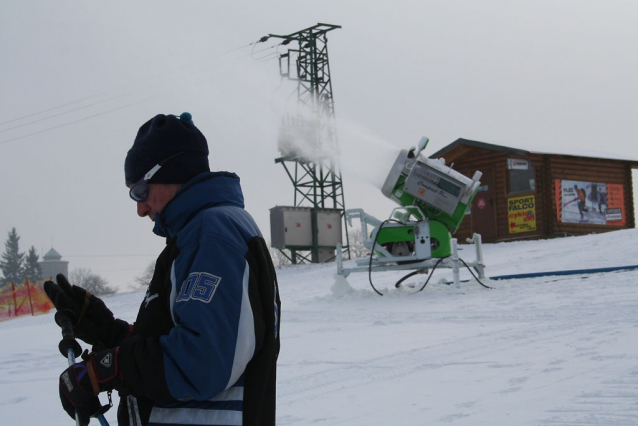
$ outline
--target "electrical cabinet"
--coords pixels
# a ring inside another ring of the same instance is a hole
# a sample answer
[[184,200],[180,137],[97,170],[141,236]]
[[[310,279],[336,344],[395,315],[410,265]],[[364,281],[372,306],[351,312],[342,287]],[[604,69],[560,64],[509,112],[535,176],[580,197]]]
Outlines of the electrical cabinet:
[[317,222],[318,242],[318,246],[325,246],[336,247],[337,244],[342,244],[342,225],[341,210],[337,209],[321,209],[317,211]]
[[[275,248],[282,248],[293,247],[310,249],[313,245],[313,209],[309,207],[278,206],[270,209],[271,239],[271,246]],[[318,209],[316,215],[317,245],[321,247],[334,247],[342,242],[342,226],[341,209]]]

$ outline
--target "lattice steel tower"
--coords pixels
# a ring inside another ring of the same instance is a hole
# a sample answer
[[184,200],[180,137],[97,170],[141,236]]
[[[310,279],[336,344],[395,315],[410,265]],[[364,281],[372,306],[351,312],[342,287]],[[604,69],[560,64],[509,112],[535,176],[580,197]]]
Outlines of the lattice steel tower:
[[297,82],[297,112],[283,117],[279,138],[279,149],[282,156],[274,161],[282,164],[294,187],[294,206],[309,206],[313,208],[313,241],[310,259],[298,250],[291,249],[293,263],[321,259],[317,234],[317,212],[321,209],[337,209],[341,210],[343,228],[346,239],[344,250],[349,254],[349,240],[344,216],[345,206],[343,187],[338,158],[339,154],[337,136],[335,126],[335,112],[327,45],[327,33],[341,26],[320,23],[312,27],[287,35],[268,34],[271,37],[283,39],[283,46],[296,41],[298,48],[289,48],[287,52],[279,55],[280,75],[284,78]]

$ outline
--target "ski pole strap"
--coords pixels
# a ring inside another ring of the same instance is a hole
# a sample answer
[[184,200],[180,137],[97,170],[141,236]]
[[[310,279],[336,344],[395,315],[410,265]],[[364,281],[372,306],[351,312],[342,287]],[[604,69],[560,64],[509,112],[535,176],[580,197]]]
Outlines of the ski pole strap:
[[89,290],[85,290],[85,296],[83,306],[77,321],[76,325],[80,323],[80,322],[87,310],[89,306],[91,297],[92,296]]
[[94,369],[94,365],[93,363],[94,357],[91,353],[90,358],[86,360],[87,370],[92,387],[93,392],[96,396],[97,395],[101,392],[100,391],[98,384],[98,379]]

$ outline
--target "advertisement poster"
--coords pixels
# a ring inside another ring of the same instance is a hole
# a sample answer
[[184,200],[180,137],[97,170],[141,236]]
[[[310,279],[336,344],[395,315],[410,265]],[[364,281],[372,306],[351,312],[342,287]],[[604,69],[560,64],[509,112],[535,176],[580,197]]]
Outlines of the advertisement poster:
[[536,221],[535,196],[527,196],[512,198],[508,198],[509,233],[513,234],[534,231],[536,230]]
[[624,189],[622,184],[611,184],[555,179],[555,189],[557,212],[557,221],[564,223],[576,223],[625,226]]

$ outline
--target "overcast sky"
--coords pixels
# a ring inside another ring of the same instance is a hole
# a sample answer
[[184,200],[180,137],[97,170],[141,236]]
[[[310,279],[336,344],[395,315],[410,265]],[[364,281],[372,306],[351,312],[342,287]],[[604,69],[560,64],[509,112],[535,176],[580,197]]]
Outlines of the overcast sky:
[[202,1],[2,1],[0,27],[0,242],[14,226],[19,233],[22,251],[33,245],[41,256],[53,246],[73,268],[88,267],[124,290],[160,252],[165,242],[153,234],[151,220],[139,218],[124,186],[123,163],[139,127],[154,115],[189,111],[209,142],[211,169],[235,171],[241,178],[247,205],[269,242],[269,208],[293,204],[293,188],[281,165],[275,164],[279,119],[295,100],[295,85],[280,79],[274,40],[255,46],[249,45],[268,33],[288,34],[322,22],[343,26],[329,33],[329,55],[343,166],[343,178],[347,208],[360,207],[383,219],[393,206],[371,182],[379,180],[381,165],[393,156],[396,149],[415,145],[424,134],[431,138],[426,156],[461,137],[492,143],[599,150],[638,158],[636,139],[638,123],[638,1],[491,1]]

